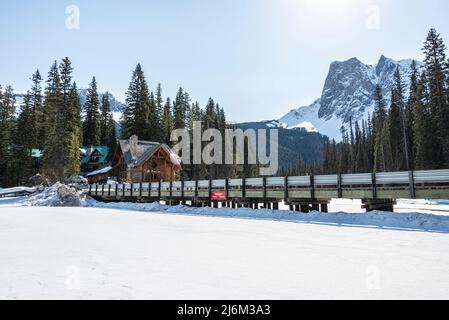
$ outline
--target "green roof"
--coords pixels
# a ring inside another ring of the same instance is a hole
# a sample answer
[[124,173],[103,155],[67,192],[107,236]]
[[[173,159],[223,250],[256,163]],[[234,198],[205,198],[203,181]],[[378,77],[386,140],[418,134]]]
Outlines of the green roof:
[[[99,154],[100,158],[94,163],[102,164],[106,163],[108,158],[110,148],[106,146],[96,146],[90,147],[84,146],[79,149],[83,151],[84,151],[83,158],[82,156],[81,164],[85,164],[92,163],[91,158],[91,154],[96,151],[98,151],[100,155]],[[89,150],[93,150],[90,153]]]

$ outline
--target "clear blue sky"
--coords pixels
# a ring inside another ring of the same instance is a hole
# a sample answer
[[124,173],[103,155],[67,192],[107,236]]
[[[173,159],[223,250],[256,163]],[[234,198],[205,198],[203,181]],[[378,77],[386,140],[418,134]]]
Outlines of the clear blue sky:
[[[123,101],[131,73],[137,62],[141,62],[151,87],[161,81],[165,95],[173,97],[178,87],[182,86],[204,106],[210,95],[225,108],[231,121],[246,121],[278,118],[293,108],[309,104],[320,95],[330,62],[337,60],[345,60],[355,56],[367,63],[374,64],[382,54],[395,59],[410,58],[421,59],[420,49],[429,28],[436,27],[449,45],[449,2],[445,0],[253,0],[176,0],[152,1],[74,0],[70,1],[40,0],[21,1],[13,0],[0,0],[0,83],[4,86],[10,84],[18,91],[25,91],[30,87],[29,77],[38,67],[45,76],[53,60],[69,56],[75,67],[74,77],[80,87],[86,87],[92,76],[96,75],[101,91],[108,90]],[[80,30],[66,29],[66,7],[73,4],[80,8]],[[376,8],[369,5],[377,5],[380,20],[376,19]]]

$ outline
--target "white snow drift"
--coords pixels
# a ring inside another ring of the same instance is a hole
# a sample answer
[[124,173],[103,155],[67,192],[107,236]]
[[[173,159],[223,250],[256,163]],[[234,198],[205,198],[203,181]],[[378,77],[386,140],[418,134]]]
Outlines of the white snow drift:
[[449,299],[449,235],[445,233],[398,231],[375,228],[354,228],[268,220],[238,219],[135,212],[117,209],[85,208],[27,207],[2,199],[0,205],[0,299],[252,299]]
[[[158,204],[100,203],[64,186],[56,185],[42,193],[28,197],[0,199],[0,299],[449,299],[449,235],[447,202],[438,203],[419,201],[400,204],[416,208],[423,206],[427,210],[441,209],[441,215],[414,213],[362,213],[301,214],[284,211],[171,207]],[[341,200],[331,203],[331,209],[360,212],[360,203]],[[75,203],[78,207],[47,207],[70,204]]]
[[[449,232],[449,215],[422,213],[411,211],[399,213],[383,212],[364,213],[360,208],[357,212],[350,213],[337,211],[332,213],[325,213],[315,212],[306,214],[284,210],[280,211],[270,210],[254,210],[245,208],[237,209],[223,208],[219,209],[207,208],[193,208],[186,206],[169,206],[156,203],[132,203],[128,202],[106,203],[96,201],[78,190],[58,183],[41,192],[17,201],[16,205],[33,206],[95,207],[99,208],[162,213],[184,215],[216,217],[225,217],[248,219],[270,220],[290,222],[316,223],[340,226],[359,226],[409,230],[419,230],[439,232]],[[347,207],[338,207],[343,210]],[[449,207],[445,208],[449,213]]]

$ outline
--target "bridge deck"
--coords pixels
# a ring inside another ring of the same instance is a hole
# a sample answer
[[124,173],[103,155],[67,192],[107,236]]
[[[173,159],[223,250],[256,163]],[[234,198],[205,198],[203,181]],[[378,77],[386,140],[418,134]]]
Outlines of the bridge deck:
[[[181,201],[220,202],[230,201],[241,202],[271,202],[302,203],[325,202],[331,199],[340,198],[371,200],[383,199],[387,200],[420,198],[427,199],[449,199],[449,170],[435,170],[431,171],[420,171],[358,174],[282,177],[187,181],[165,182],[154,182],[134,184],[119,184],[109,185],[93,184],[88,186],[85,190],[89,195],[105,200],[132,201]],[[217,200],[213,196],[218,192],[226,194],[226,199]]]

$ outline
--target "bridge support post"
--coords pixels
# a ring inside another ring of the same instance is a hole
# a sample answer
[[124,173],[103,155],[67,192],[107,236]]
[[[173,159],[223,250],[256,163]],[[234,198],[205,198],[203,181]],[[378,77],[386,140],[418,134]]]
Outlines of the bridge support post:
[[362,206],[363,209],[366,209],[366,212],[378,211],[393,212],[394,212],[394,205],[396,204],[396,200],[390,199],[366,199],[362,200],[363,205]]
[[323,213],[327,213],[329,212],[328,208],[328,204],[323,204],[325,203],[321,204],[321,212]]

